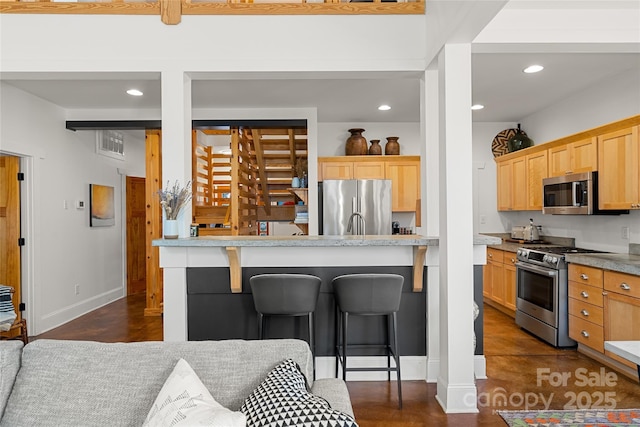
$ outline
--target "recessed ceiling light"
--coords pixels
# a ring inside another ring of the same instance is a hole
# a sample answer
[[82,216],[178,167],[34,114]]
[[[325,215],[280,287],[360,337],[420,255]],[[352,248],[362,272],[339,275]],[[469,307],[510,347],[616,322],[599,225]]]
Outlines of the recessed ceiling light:
[[543,66],[539,65],[532,65],[527,67],[522,71],[525,73],[536,73],[541,71],[545,68]]
[[388,105],[384,104],[378,107],[378,110],[383,111],[387,111],[391,109],[392,108]]
[[125,92],[128,94],[134,96],[142,96],[143,94],[143,92],[139,90],[135,89],[130,89]]
[[471,106],[471,109],[474,110],[480,110],[484,108],[484,105],[479,104],[475,104]]

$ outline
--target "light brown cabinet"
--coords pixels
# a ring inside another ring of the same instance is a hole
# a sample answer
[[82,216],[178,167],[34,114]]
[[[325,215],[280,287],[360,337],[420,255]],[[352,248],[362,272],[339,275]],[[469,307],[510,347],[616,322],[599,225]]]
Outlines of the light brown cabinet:
[[548,149],[548,165],[550,177],[562,176],[568,174],[595,171],[598,169],[597,154],[597,137],[591,137],[575,142],[566,144]]
[[498,162],[498,196],[498,211],[529,210],[542,210],[542,179],[547,177],[548,172],[547,157],[547,151],[542,151],[532,154],[513,158],[509,160]]
[[568,273],[569,283],[569,336],[576,341],[601,353],[604,352],[603,307],[603,273],[601,269],[575,264],[570,264]]
[[615,341],[640,340],[640,277],[628,274],[575,264],[569,264],[569,336],[581,344],[624,364],[635,369],[636,365],[604,349],[604,341]]
[[390,179],[392,183],[392,212],[417,212],[420,196],[420,156],[343,156],[341,157],[327,157],[318,159],[319,182],[326,179]]
[[392,210],[396,212],[412,212],[417,210],[417,200],[420,199],[420,162],[413,160],[394,160],[385,161],[385,171],[384,178],[392,180]]
[[527,198],[526,192],[521,190],[526,189],[526,159],[524,156],[498,163],[498,211],[526,210]]
[[599,200],[599,209],[640,209],[640,146],[639,133],[640,126],[634,126],[629,128],[607,133],[598,137]]
[[526,156],[526,189],[527,199],[526,210],[542,210],[543,204],[543,191],[542,180],[548,177],[548,158],[547,151],[543,151],[538,153],[532,154]]
[[[604,271],[604,340],[612,341],[640,340],[640,276],[634,276],[627,274],[609,271]],[[604,351],[606,355],[627,365],[635,368],[636,365],[608,351]]]
[[542,182],[544,178],[591,171],[598,171],[599,179],[598,189],[599,199],[599,209],[604,210],[613,210],[640,209],[640,114],[632,117],[605,125],[563,138],[504,155],[496,158],[497,176],[497,211],[541,210],[543,205]]
[[516,269],[515,264],[516,260],[515,253],[492,248],[487,248],[487,263],[483,269],[483,296],[491,302],[499,304],[497,308],[508,308],[507,313],[514,314],[516,307]]

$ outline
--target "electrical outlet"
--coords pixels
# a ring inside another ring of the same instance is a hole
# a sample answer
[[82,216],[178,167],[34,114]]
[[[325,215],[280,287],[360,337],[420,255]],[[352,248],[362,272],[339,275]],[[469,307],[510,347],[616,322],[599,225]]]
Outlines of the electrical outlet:
[[624,239],[628,240],[629,238],[629,227],[625,226],[624,225],[621,229],[621,235],[622,239]]
[[66,210],[68,209],[68,204],[67,200],[63,200],[63,209]]
[[480,215],[479,220],[481,225],[482,224],[486,224],[486,215]]
[[77,284],[75,286],[75,295],[79,295],[80,291],[80,286],[81,285]]

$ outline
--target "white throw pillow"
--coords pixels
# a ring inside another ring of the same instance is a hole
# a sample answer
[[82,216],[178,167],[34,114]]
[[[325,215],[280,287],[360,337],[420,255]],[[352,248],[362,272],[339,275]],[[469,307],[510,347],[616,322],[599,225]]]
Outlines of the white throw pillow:
[[215,400],[190,366],[184,359],[179,359],[173,371],[167,379],[148,414],[143,426],[153,427],[172,426],[200,426],[223,427],[246,427],[246,416],[240,412],[234,412],[222,406]]

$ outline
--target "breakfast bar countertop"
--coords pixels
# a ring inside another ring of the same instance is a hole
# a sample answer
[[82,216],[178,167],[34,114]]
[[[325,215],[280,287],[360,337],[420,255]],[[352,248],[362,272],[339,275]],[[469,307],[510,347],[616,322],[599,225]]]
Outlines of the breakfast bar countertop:
[[596,253],[592,254],[566,254],[566,261],[570,263],[574,263],[603,269],[640,276],[640,255],[627,254],[621,253]]
[[[344,236],[209,236],[172,239],[159,239],[153,241],[153,246],[176,247],[333,247],[356,246],[438,246],[440,238],[417,235],[371,235],[365,236],[348,235]],[[473,239],[473,245],[481,245],[498,244],[502,241],[498,237],[476,234]]]

